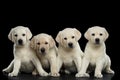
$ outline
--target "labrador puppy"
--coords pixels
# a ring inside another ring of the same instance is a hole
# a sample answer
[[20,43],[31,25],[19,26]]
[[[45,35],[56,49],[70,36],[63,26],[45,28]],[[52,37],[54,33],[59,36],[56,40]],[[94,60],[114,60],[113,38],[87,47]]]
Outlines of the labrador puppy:
[[81,68],[81,64],[83,53],[78,42],[78,41],[81,37],[81,35],[80,31],[79,31],[75,28],[65,28],[64,30],[60,31],[57,35],[56,40],[58,43],[58,53],[59,63],[59,67],[58,69],[59,71],[62,66],[65,68],[65,73],[71,74],[69,73],[74,72],[79,72]]
[[31,41],[31,47],[37,52],[37,56],[38,56],[43,68],[46,70],[50,69],[50,75],[55,77],[59,76],[59,74],[57,70],[57,64],[56,59],[57,61],[56,57],[57,59],[57,49],[54,39],[53,40],[52,36],[49,35],[44,33],[40,33],[42,34],[39,34],[33,37]]
[[3,69],[3,71],[9,73],[8,75],[11,76],[17,76],[20,71],[26,72],[29,73],[34,72],[32,71],[36,68],[40,75],[43,76],[47,76],[48,74],[44,71],[38,58],[36,55],[35,51],[30,47],[30,40],[29,40],[32,36],[32,34],[30,30],[29,29],[29,28],[22,26],[18,26],[16,27],[11,29],[10,33],[9,33],[8,37],[14,44],[13,50],[14,58],[13,60],[7,68]]
[[85,54],[83,60],[82,68],[80,72],[80,73],[77,74],[77,77],[89,77],[89,75],[90,74],[86,73],[87,68],[88,70],[88,65],[93,66],[91,67],[95,67],[95,71],[94,76],[97,78],[101,78],[103,77],[102,72],[103,69],[105,72],[114,74],[114,73],[113,69],[112,71],[110,67],[111,65],[111,61],[109,57],[106,53],[106,50],[105,41],[108,37],[109,35],[105,28],[97,26],[93,26],[95,27],[92,27],[87,30],[84,35],[85,37],[88,41],[85,48]]

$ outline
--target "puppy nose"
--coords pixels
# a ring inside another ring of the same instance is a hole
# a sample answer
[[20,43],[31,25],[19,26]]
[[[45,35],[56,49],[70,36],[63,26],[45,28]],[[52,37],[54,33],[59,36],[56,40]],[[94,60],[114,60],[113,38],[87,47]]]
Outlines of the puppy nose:
[[45,52],[45,48],[41,48],[41,52],[44,53]]
[[95,40],[96,43],[99,43],[100,41],[99,37],[98,39],[97,37]]
[[70,48],[73,48],[73,43],[71,42],[69,42],[68,45]]
[[18,42],[20,45],[23,44],[23,40],[21,39],[19,39]]

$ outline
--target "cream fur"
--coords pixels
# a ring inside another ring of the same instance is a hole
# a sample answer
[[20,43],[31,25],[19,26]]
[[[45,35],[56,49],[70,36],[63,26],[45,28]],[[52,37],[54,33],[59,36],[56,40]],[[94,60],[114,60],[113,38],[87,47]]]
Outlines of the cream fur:
[[109,35],[105,28],[97,26],[96,26],[89,28],[85,33],[84,37],[85,35],[85,37],[88,41],[85,48],[85,54],[83,58],[83,61],[81,71],[75,76],[80,77],[89,77],[89,75],[90,74],[86,73],[87,68],[88,70],[88,65],[93,66],[95,66],[95,71],[94,76],[97,78],[101,78],[103,77],[102,73],[103,69],[105,72],[114,74],[114,72],[115,71],[111,70],[110,65],[111,67],[111,62],[110,57],[106,54],[106,50],[105,41],[108,37]]
[[72,28],[65,28],[65,29],[59,32],[56,38],[56,40],[58,43],[59,44],[58,49],[58,56],[59,66],[58,70],[60,70],[60,69],[64,64],[65,69],[67,70],[64,70],[68,72],[67,73],[75,72],[79,72],[81,68],[81,64],[83,53],[79,45],[78,41],[81,37],[81,35],[80,31],[76,30],[78,29]]
[[36,68],[39,73],[39,75],[43,76],[47,76],[48,74],[43,70],[40,62],[37,56],[36,55],[35,51],[30,47],[30,42],[29,40],[32,36],[32,34],[30,30],[26,27],[21,26],[17,26],[17,27],[11,29],[10,33],[9,33],[8,37],[13,43],[14,41],[14,45],[13,49],[14,48],[13,50],[14,58],[13,60],[7,68],[3,69],[3,71],[9,73],[8,75],[11,76],[18,76],[18,73],[22,71],[25,72],[29,73],[34,72],[32,71]]

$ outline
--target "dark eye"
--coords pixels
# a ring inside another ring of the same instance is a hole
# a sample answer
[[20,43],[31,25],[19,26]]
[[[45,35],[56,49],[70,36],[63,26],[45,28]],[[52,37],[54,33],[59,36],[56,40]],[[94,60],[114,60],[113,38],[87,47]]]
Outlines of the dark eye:
[[13,36],[17,37],[19,35],[16,34]]
[[90,35],[95,36],[95,34],[93,33]]
[[64,39],[65,40],[67,40],[66,36]]
[[73,39],[76,37],[72,36],[72,40]]
[[39,41],[37,44],[38,45],[40,45]]
[[25,36],[25,34],[22,34],[22,36]]
[[48,42],[45,42],[45,44],[48,44]]
[[100,33],[100,37],[101,36],[104,34]]

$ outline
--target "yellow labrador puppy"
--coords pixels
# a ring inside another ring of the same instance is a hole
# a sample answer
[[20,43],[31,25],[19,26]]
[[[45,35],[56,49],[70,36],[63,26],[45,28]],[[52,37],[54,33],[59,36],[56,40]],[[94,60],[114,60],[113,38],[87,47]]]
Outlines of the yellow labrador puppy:
[[56,57],[57,59],[57,49],[54,39],[53,40],[52,36],[49,35],[44,33],[40,33],[42,34],[39,34],[33,37],[31,41],[31,46],[37,53],[37,55],[39,58],[43,68],[46,69],[50,69],[50,75],[52,76],[56,76],[54,77],[59,76],[59,74],[57,70],[57,64],[56,59],[57,61]]
[[13,43],[14,41],[14,49],[13,54],[14,52],[14,58],[13,60],[7,68],[3,69],[3,71],[9,73],[8,75],[11,76],[17,76],[20,71],[23,71],[29,73],[34,72],[32,71],[36,68],[40,75],[43,76],[47,76],[48,74],[44,71],[38,58],[36,55],[35,51],[30,47],[30,42],[29,40],[32,36],[32,34],[30,30],[26,27],[21,26],[17,26],[17,27],[11,29],[10,33],[9,33],[8,37]]
[[56,38],[56,40],[58,43],[59,44],[58,49],[59,64],[59,66],[58,70],[60,70],[61,66],[64,66],[65,70],[66,73],[77,72],[79,72],[81,68],[81,61],[83,54],[83,53],[79,45],[78,41],[81,37],[81,35],[80,31],[76,30],[78,29],[72,28],[65,28],[65,29],[59,32]]
[[77,74],[77,77],[89,77],[89,75],[90,74],[86,73],[87,68],[88,70],[88,65],[92,66],[93,67],[94,65],[95,69],[95,73],[94,76],[97,78],[101,78],[103,77],[102,72],[102,70],[107,71],[105,72],[110,73],[114,74],[114,73],[113,69],[112,71],[110,67],[111,65],[111,61],[109,57],[106,53],[106,50],[105,41],[108,37],[109,35],[105,28],[97,26],[95,26],[90,28],[86,31],[86,32],[84,36],[85,36],[85,37],[88,41],[86,45],[84,58],[83,59],[82,69],[81,69],[80,73]]

